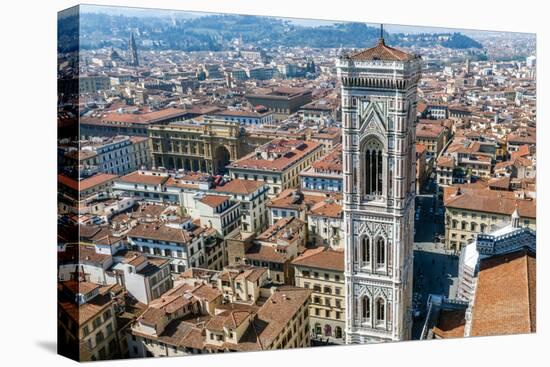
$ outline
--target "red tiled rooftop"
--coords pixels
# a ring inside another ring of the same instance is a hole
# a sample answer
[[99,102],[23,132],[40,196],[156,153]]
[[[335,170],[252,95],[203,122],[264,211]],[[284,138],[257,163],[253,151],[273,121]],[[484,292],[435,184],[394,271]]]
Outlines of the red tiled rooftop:
[[321,144],[313,141],[307,141],[287,139],[275,139],[275,140],[257,149],[258,152],[263,152],[269,154],[280,154],[280,157],[274,158],[268,158],[258,157],[256,151],[251,153],[240,159],[235,161],[228,166],[230,168],[267,170],[272,171],[283,171],[308,154],[319,148]]
[[235,194],[245,195],[253,193],[259,189],[260,187],[265,185],[263,182],[250,180],[238,179],[234,179],[228,182],[227,182],[222,185],[216,187],[215,190],[221,192]]
[[200,199],[200,202],[211,207],[215,208],[222,204],[223,203],[229,200],[229,197],[220,195],[205,195],[204,197]]
[[155,175],[143,173],[139,171],[135,171],[119,178],[118,181],[128,183],[143,184],[156,185],[160,185],[166,182],[168,176]]
[[475,211],[500,214],[510,216],[517,207],[520,217],[525,218],[536,218],[536,201],[532,199],[524,199],[516,198],[514,192],[491,190],[487,188],[475,188],[471,186],[464,186],[460,187],[444,187],[444,201],[445,207]]
[[416,55],[409,53],[403,51],[386,45],[382,37],[375,46],[350,55],[351,60],[364,61],[378,60],[391,61],[406,61],[411,60],[418,57]]
[[105,122],[131,123],[138,124],[147,124],[156,122],[160,120],[171,118],[186,114],[188,111],[184,109],[174,108],[169,108],[165,109],[151,112],[134,114],[135,113],[111,113],[102,117],[100,121]]
[[94,187],[108,182],[118,177],[117,175],[108,174],[104,173],[98,173],[88,178],[78,181],[63,174],[58,174],[58,183],[68,187],[74,190],[83,191]]
[[514,334],[536,332],[536,261],[534,253],[523,250],[514,253],[495,256],[481,261],[472,313],[471,329],[470,336]]
[[340,272],[344,271],[344,250],[336,250],[319,247],[314,249],[308,249],[301,255],[292,261],[292,264],[302,266],[339,271]]

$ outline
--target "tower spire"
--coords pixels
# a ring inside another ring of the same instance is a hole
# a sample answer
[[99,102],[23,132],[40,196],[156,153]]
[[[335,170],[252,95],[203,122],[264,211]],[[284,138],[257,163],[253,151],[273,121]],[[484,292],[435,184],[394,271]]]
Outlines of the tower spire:
[[383,29],[383,25],[381,22],[380,27],[380,43],[384,44]]
[[131,66],[139,66],[139,62],[138,55],[137,47],[134,35],[133,31],[132,33],[131,31],[129,43],[130,61]]

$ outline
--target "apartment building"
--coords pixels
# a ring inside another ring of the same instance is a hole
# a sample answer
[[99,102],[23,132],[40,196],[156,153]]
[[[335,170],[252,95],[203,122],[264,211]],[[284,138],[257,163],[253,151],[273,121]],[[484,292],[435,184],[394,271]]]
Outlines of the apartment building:
[[168,290],[172,288],[173,284],[170,272],[170,260],[162,258],[150,258],[140,253],[132,251],[126,251],[124,255],[115,257],[117,264],[113,266],[113,270],[117,279],[136,300],[144,304],[148,304],[153,300],[157,298]]
[[335,200],[341,198],[341,195],[335,194],[330,194],[319,192],[315,192],[303,191],[299,189],[286,189],[268,202],[267,207],[269,211],[270,223],[272,224],[282,218],[291,217],[295,217],[305,222],[312,207],[321,202],[329,198]]
[[229,196],[221,195],[199,195],[196,196],[196,206],[201,222],[211,228],[213,228],[224,238],[239,230],[241,226],[240,209],[240,203],[233,200]]
[[310,346],[309,323],[309,312],[310,290],[292,287],[282,287],[275,290],[261,306],[229,303],[221,304],[221,291],[204,284],[193,286],[184,284],[161,296],[161,302],[151,305],[132,327],[132,333],[129,339],[130,357],[165,356],[174,356],[194,354],[297,348]]
[[281,218],[265,231],[254,239],[250,246],[246,249],[242,260],[246,264],[256,266],[260,266],[268,269],[268,276],[271,281],[276,284],[292,284],[293,280],[293,270],[290,263],[298,254],[299,249],[305,245],[307,233],[306,223],[295,217]]
[[260,126],[264,124],[269,124],[273,122],[273,113],[265,109],[260,111],[228,110],[219,111],[211,115],[212,117],[228,121],[233,121],[238,122],[242,125]]
[[442,150],[445,144],[446,131],[446,127],[439,124],[429,123],[422,123],[422,119],[416,126],[416,135],[417,143],[426,146],[426,153],[428,157],[437,157]]
[[79,166],[81,175],[85,175],[100,172],[119,175],[123,175],[149,165],[149,150],[148,139],[145,137],[116,136],[114,137],[93,137],[87,140],[83,140],[79,142],[80,150],[76,150],[70,151],[65,154],[66,159]]
[[124,287],[132,297],[143,304],[147,304],[152,300],[158,297],[173,286],[170,276],[170,261],[166,259],[150,257],[137,252],[124,250],[119,251],[113,255],[101,252],[97,245],[77,244],[79,245],[67,245],[62,251],[58,252],[58,281],[67,281],[74,278],[75,272],[80,274],[81,278],[86,281],[101,285],[113,285],[118,284]]
[[326,338],[337,343],[344,343],[345,317],[344,251],[320,247],[313,249],[309,249],[291,262],[294,268],[295,286],[312,290],[310,306],[310,316],[311,334],[321,339]]
[[214,188],[214,192],[229,195],[235,200],[240,201],[240,209],[241,231],[248,233],[258,233],[264,230],[268,220],[268,214],[266,209],[267,195],[269,189],[267,185],[263,182],[240,179],[235,179],[228,182],[224,182]]
[[222,292],[224,300],[228,302],[235,303],[256,304],[262,295],[261,287],[268,283],[268,273],[267,269],[260,267],[256,267],[245,265],[237,265],[235,266],[227,266],[217,275],[217,288]]
[[475,239],[476,234],[493,232],[506,226],[510,221],[512,215],[516,209],[520,219],[521,226],[536,230],[536,200],[525,196],[520,192],[493,190],[486,188],[476,188],[465,186],[456,187],[446,187],[444,193],[445,219],[445,242],[446,248],[458,251]]
[[233,162],[227,167],[231,178],[265,182],[269,188],[268,196],[273,197],[282,191],[291,188],[295,188],[299,187],[299,173],[303,170],[309,168],[314,161],[321,157],[322,153],[322,145],[316,142],[299,140],[285,139],[276,139],[264,145],[259,147],[253,152]]
[[169,259],[172,272],[182,272],[191,267],[206,267],[207,263],[205,249],[205,243],[209,237],[216,236],[216,231],[211,228],[198,226],[191,222],[191,218],[187,217],[182,223],[164,223],[160,222],[152,223],[139,223],[129,231],[127,235],[128,241],[133,251],[138,251],[149,256]]
[[327,192],[342,192],[343,182],[342,159],[342,147],[340,143],[328,153],[320,159],[312,163],[311,167],[300,172],[300,186],[303,190]]
[[328,247],[335,249],[342,249],[344,245],[344,233],[343,212],[342,205],[331,198],[327,198],[322,201],[317,203],[311,207],[307,216],[308,234],[308,243],[317,246]]
[[[66,350],[70,353],[75,353],[79,361],[90,361],[110,359],[117,356],[119,348],[116,332],[117,328],[115,313],[115,304],[112,295],[119,292],[123,289],[118,285],[103,286],[76,278],[58,283],[58,341],[60,350]],[[72,352],[68,348],[73,348]]]

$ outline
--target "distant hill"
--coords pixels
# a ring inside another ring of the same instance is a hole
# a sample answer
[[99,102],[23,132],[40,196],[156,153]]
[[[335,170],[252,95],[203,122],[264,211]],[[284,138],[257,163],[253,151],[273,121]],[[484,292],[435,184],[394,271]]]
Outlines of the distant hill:
[[[140,44],[140,48],[153,49],[167,49],[187,51],[216,51],[233,49],[232,40],[241,38],[245,43],[267,48],[281,46],[323,48],[336,48],[342,46],[346,48],[356,48],[367,47],[375,43],[380,36],[378,27],[369,27],[363,23],[340,23],[315,27],[306,27],[290,21],[276,18],[238,15],[211,15],[187,19],[170,17],[141,17],[92,13],[83,13],[80,18],[81,48],[92,49],[104,47],[125,47],[130,31],[139,30],[138,40],[145,41]],[[438,45],[449,48],[483,48],[480,43],[462,33],[421,33],[417,34],[385,33],[385,37],[390,44],[405,47],[414,45],[429,47]],[[60,19],[60,28],[64,29],[63,25]]]

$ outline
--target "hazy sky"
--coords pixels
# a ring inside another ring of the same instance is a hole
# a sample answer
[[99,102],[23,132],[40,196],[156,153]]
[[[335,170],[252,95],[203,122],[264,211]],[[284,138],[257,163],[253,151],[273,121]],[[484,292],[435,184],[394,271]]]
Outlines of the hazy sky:
[[[218,13],[190,12],[192,11],[176,10],[154,9],[125,7],[109,6],[81,5],[81,11],[84,13],[103,13],[113,15],[120,15],[142,17],[164,17],[187,18],[193,18],[216,14]],[[473,30],[437,27],[384,24],[384,30],[389,33],[435,33],[458,32],[471,36],[478,36],[482,33],[508,33],[513,34],[516,32],[501,32],[478,30]],[[276,17],[276,18],[289,21],[296,25],[307,27],[314,27],[344,22],[325,20]],[[380,23],[373,23],[365,22],[366,25],[378,27]]]

